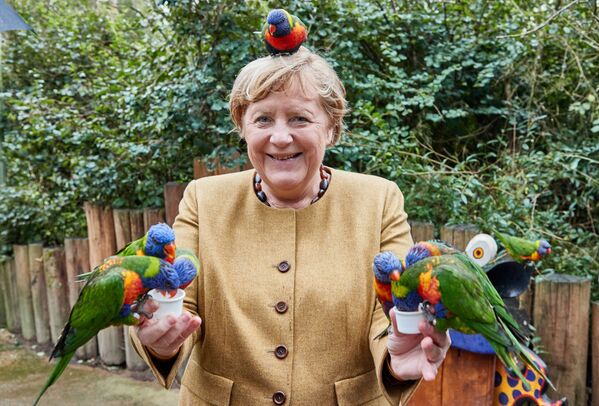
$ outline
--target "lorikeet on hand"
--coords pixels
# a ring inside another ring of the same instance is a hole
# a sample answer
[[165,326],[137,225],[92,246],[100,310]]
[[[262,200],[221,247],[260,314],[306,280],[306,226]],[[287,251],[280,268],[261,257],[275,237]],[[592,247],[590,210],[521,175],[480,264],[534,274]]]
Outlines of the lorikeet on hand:
[[[374,276],[374,288],[378,299],[389,322],[389,327],[391,324],[389,312],[391,308],[394,306],[391,293],[391,281],[399,279],[400,272],[402,271],[402,265],[399,259],[390,251],[383,251],[375,256],[372,269]],[[387,328],[374,338],[379,338],[383,337],[387,334],[388,328]]]
[[197,274],[200,264],[198,259],[192,251],[184,248],[178,248],[176,251],[176,256],[175,261],[173,266],[177,272],[179,277],[180,283],[179,289],[184,289],[189,286]]
[[522,238],[510,236],[499,232],[496,230],[492,230],[498,240],[503,244],[507,252],[515,261],[520,262],[531,261],[535,262],[541,259],[546,255],[551,253],[551,246],[545,239],[540,239],[535,241],[527,240]]
[[34,405],[38,403],[43,394],[62,374],[76,350],[103,329],[110,326],[121,325],[134,325],[140,322],[140,313],[144,314],[142,308],[146,293],[151,289],[157,289],[171,291],[176,290],[180,283],[178,276],[172,265],[165,261],[158,258],[146,256],[130,256],[122,257],[114,256],[109,258],[90,275],[77,300],[71,311],[69,318],[55,347],[49,359],[59,358],[45,385],[36,399]]
[[305,26],[298,17],[290,14],[286,11],[282,9],[273,9],[268,15],[263,28],[263,35],[266,46],[271,55],[284,54],[291,54],[297,51],[301,45],[307,38],[307,30]]
[[151,256],[163,259],[173,264],[176,250],[175,245],[175,237],[174,232],[171,227],[164,223],[158,223],[151,226],[147,233],[142,237],[128,244],[115,254],[119,256],[142,255]]
[[416,291],[422,299],[426,317],[439,331],[445,331],[449,328],[468,334],[480,334],[489,342],[504,365],[520,378],[525,387],[529,385],[521,373],[516,361],[518,359],[529,366],[546,379],[545,375],[540,371],[524,345],[525,337],[520,331],[517,323],[508,312],[502,300],[482,269],[461,252],[425,258],[416,262],[402,272],[398,281],[391,281],[392,293],[395,297],[404,298]]

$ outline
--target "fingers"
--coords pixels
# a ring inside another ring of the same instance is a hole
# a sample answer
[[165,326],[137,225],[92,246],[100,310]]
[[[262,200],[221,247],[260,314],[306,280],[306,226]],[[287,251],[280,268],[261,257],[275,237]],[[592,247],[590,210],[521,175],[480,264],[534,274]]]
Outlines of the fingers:
[[186,311],[178,317],[169,315],[159,320],[148,320],[139,326],[137,334],[142,344],[153,349],[157,354],[175,354],[186,338],[194,332],[201,324],[201,318],[192,315]]
[[433,343],[437,346],[443,348],[449,348],[451,341],[448,332],[440,332],[433,326],[429,322],[422,321],[419,326],[419,329],[423,336],[431,338]]

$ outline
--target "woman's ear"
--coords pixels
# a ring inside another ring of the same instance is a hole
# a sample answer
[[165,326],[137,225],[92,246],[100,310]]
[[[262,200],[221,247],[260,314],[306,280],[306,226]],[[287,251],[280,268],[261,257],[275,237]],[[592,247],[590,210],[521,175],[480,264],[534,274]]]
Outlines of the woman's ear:
[[334,136],[334,127],[332,127],[328,129],[327,134],[326,145],[329,147],[335,145],[333,144]]

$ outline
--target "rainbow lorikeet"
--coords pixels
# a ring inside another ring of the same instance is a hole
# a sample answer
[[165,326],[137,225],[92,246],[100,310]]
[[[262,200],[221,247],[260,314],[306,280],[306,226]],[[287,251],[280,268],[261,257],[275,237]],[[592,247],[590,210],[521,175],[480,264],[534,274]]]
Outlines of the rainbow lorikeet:
[[183,248],[177,248],[176,253],[176,257],[173,266],[177,273],[180,281],[179,289],[184,289],[191,284],[191,283],[196,276],[200,265],[199,260],[191,250]]
[[175,234],[171,227],[164,223],[158,223],[151,226],[147,233],[140,238],[131,242],[117,252],[116,255],[120,256],[139,255],[153,256],[167,261],[173,263],[176,251],[175,242]]
[[[158,223],[151,226],[146,234],[138,239],[129,243],[115,254],[117,256],[131,256],[140,255],[151,256],[163,259],[170,263],[173,263],[176,255],[175,237],[174,232],[171,227],[164,223]],[[85,281],[95,270],[94,271],[81,274],[77,276],[77,281]]]
[[[386,316],[389,321],[389,327],[391,322],[389,313],[391,308],[394,306],[391,291],[391,280],[398,280],[402,269],[402,265],[399,259],[390,251],[383,251],[375,256],[373,263],[374,287],[377,298],[381,305]],[[388,328],[378,334],[376,338],[381,338],[387,334]]]
[[114,256],[106,259],[89,277],[70,313],[69,319],[65,326],[59,339],[51,354],[50,359],[55,358],[59,359],[40,393],[33,404],[36,405],[44,393],[62,374],[76,350],[103,329],[110,326],[121,325],[134,325],[140,322],[139,313],[143,314],[141,300],[150,289],[158,289],[170,291],[176,290],[180,283],[178,276],[172,265],[165,261],[158,258],[146,256],[130,256],[122,257]]
[[305,26],[298,17],[290,14],[285,10],[281,9],[275,9],[270,11],[268,15],[262,31],[265,44],[271,55],[284,54],[291,54],[297,51],[301,45],[307,38],[307,30]]
[[520,371],[516,358],[528,365],[544,378],[546,377],[534,362],[525,346],[525,336],[519,330],[519,326],[507,310],[502,300],[482,269],[461,252],[429,257],[417,261],[402,272],[398,281],[392,281],[392,293],[395,297],[404,298],[416,291],[422,299],[426,318],[440,331],[445,331],[449,328],[467,334],[481,334],[490,344],[503,364],[522,380],[523,386],[530,386]]
[[551,254],[551,245],[544,239],[533,241],[522,238],[510,236],[499,232],[496,230],[492,230],[498,240],[503,244],[507,252],[515,261],[520,262],[531,261],[535,262],[541,259],[546,255]]

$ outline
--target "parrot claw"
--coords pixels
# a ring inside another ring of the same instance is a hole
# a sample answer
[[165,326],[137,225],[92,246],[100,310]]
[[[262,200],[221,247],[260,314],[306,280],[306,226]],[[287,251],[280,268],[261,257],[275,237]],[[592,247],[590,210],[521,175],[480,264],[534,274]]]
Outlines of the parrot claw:
[[431,303],[425,300],[421,304],[422,310],[426,319],[429,323],[430,324],[434,326],[436,325],[436,319],[434,315],[434,309],[431,304]]
[[142,315],[148,319],[150,319],[153,317],[153,313],[148,313],[143,310],[143,307],[147,300],[151,298],[151,296],[146,293],[134,302],[131,306],[132,311],[134,311],[135,315],[136,318],[140,318]]

